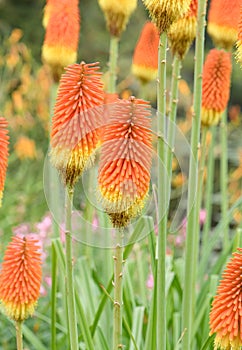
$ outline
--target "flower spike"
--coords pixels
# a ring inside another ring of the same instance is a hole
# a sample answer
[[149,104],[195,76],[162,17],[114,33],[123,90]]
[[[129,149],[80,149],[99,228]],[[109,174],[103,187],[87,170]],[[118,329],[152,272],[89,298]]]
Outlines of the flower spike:
[[212,39],[216,46],[229,50],[230,50],[235,43],[237,38],[238,29],[239,17],[241,2],[240,0],[212,0],[210,4],[208,15],[208,25],[207,30]]
[[27,237],[14,236],[7,249],[4,256],[4,260],[0,274],[0,298],[7,316],[16,321],[22,321],[33,314],[39,296],[42,272],[41,271],[41,258],[40,247],[37,240]]
[[99,70],[98,63],[86,64],[84,61],[79,64],[74,64],[67,67],[66,72],[62,75],[55,105],[51,136],[51,161],[53,164],[62,175],[64,182],[72,186],[78,179],[86,167],[92,163],[92,156],[97,147],[100,142],[100,129],[103,112],[103,104],[104,98],[103,85],[100,78],[102,74]]
[[153,80],[157,78],[158,64],[158,55],[159,35],[158,31],[155,25],[150,22],[146,22],[143,28],[134,52],[133,58],[132,69],[132,73],[137,77],[143,82],[145,83],[149,81]]
[[228,350],[240,350],[242,345],[242,277],[241,273],[242,265],[242,249],[238,248],[228,263],[224,272],[222,278],[218,287],[216,295],[213,301],[210,316],[210,334],[216,333],[215,342],[215,349]]
[[203,74],[202,97],[202,124],[205,126],[217,125],[220,120],[221,116],[225,109],[226,109],[230,94],[230,83],[232,66],[231,61],[231,54],[223,50],[212,49],[207,56],[204,65]]
[[64,67],[75,62],[77,58],[77,53],[79,36],[80,26],[80,18],[78,4],[78,0],[62,0],[58,1],[54,0],[49,0],[46,6],[43,22],[46,24],[46,31],[44,43],[42,49],[42,60],[49,65],[52,71],[53,77],[55,81],[59,81],[60,77],[63,72]]
[[192,0],[143,0],[144,4],[148,10],[151,18],[154,23],[155,23],[157,27],[160,32],[167,32],[169,29],[172,23],[182,17],[189,9],[190,4]]
[[98,178],[99,189],[103,206],[110,217],[114,227],[123,227],[127,225],[129,221],[140,213],[144,205],[144,201],[147,195],[149,187],[152,156],[151,117],[150,106],[148,102],[132,97],[128,100],[121,100],[113,104],[110,108],[110,113],[104,130],[103,141]]

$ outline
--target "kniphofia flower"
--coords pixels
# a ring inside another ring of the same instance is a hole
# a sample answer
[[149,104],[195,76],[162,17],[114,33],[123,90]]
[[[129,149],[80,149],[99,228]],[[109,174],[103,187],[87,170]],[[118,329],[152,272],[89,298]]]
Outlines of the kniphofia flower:
[[5,180],[7,167],[8,157],[8,139],[9,139],[7,127],[7,121],[2,117],[0,117],[0,208],[1,206]]
[[238,28],[238,35],[236,45],[237,49],[236,56],[237,61],[241,64],[242,67],[242,7],[241,5],[240,12],[240,18]]
[[143,0],[144,4],[148,10],[152,20],[156,25],[160,32],[167,31],[173,22],[185,15],[189,8],[191,0]]
[[157,75],[158,67],[158,55],[159,35],[158,31],[155,25],[151,22],[147,22],[143,27],[138,41],[134,52],[132,66],[132,73],[137,77],[143,82],[145,83],[154,79],[156,79]]
[[105,15],[107,26],[109,31],[112,36],[119,37],[121,34],[125,29],[128,21],[131,15],[136,8],[137,6],[137,0],[98,0],[100,6]]
[[242,248],[238,248],[228,263],[224,272],[223,273],[222,278],[218,287],[216,295],[213,301],[210,316],[210,324],[211,334],[216,333],[215,342],[215,349],[228,350],[240,350],[242,345],[242,277],[241,273],[242,265]]
[[110,113],[104,131],[99,170],[98,181],[102,204],[104,208],[110,217],[114,227],[122,227],[127,225],[130,219],[139,214],[143,207],[149,189],[150,175],[152,152],[150,108],[149,103],[142,100],[132,97],[128,100],[121,100],[110,107]]
[[227,49],[231,49],[237,39],[239,18],[241,2],[240,0],[211,0],[210,6],[208,14],[208,25],[207,29],[209,34],[216,45],[221,48]]
[[212,49],[207,56],[204,65],[203,73],[202,96],[202,124],[206,126],[216,125],[220,120],[222,114],[226,109],[230,94],[230,85],[232,65],[231,62],[231,54],[223,50]]
[[28,237],[14,236],[6,250],[0,274],[0,298],[3,306],[8,317],[17,321],[21,321],[33,314],[39,296],[42,272],[41,271],[41,255],[39,251],[38,241],[32,238]]
[[78,0],[61,0],[57,2],[56,0],[49,0],[47,6],[47,18],[46,20],[47,24],[45,38],[42,50],[42,60],[49,65],[52,71],[54,79],[58,81],[62,72],[64,67],[75,62],[77,58],[78,43],[80,27],[80,20],[78,4]]
[[191,0],[190,7],[187,13],[183,17],[172,23],[172,24],[168,31],[169,45],[173,54],[173,55],[177,55],[180,59],[183,59],[190,47],[196,35],[197,17],[198,0]]
[[59,170],[63,177],[64,182],[72,186],[77,180],[86,166],[91,165],[92,156],[100,140],[100,129],[103,112],[102,107],[104,98],[103,85],[100,78],[102,74],[99,70],[98,63],[93,63],[87,64],[82,62],[79,64],[74,64],[67,67],[66,72],[62,75],[55,105],[51,136],[51,160],[54,166]]

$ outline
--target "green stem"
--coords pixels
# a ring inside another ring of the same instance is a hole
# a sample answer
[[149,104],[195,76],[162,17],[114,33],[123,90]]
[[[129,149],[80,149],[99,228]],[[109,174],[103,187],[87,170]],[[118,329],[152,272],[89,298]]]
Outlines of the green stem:
[[206,248],[208,243],[208,236],[211,228],[212,212],[212,201],[213,195],[214,173],[214,165],[215,161],[214,156],[214,148],[216,131],[216,127],[214,126],[210,128],[211,132],[211,139],[210,150],[208,153],[207,177],[205,192],[205,202],[206,220],[204,226],[202,240],[202,251],[203,253]]
[[22,326],[22,321],[16,321],[15,325],[16,327],[16,336],[17,350],[23,350],[23,343]]
[[108,92],[111,93],[115,93],[116,91],[117,71],[118,50],[119,37],[111,36],[110,40],[110,44],[109,63],[109,75]]
[[166,349],[166,323],[165,284],[166,280],[165,276],[166,272],[166,246],[167,226],[167,222],[165,213],[167,209],[167,199],[166,174],[164,174],[164,169],[166,169],[166,144],[163,138],[165,134],[166,94],[166,56],[167,38],[166,33],[162,33],[160,37],[158,60],[158,69],[157,92],[158,125],[158,139],[157,143],[158,163],[158,238],[158,254],[157,277],[156,279],[157,283],[157,328],[157,349]]
[[[52,217],[52,221],[53,237],[57,238],[58,236],[59,238],[59,226],[57,222],[56,223],[55,218],[59,218],[58,214],[60,209],[59,205],[60,185],[58,180],[58,176],[56,171],[52,165],[50,165],[49,173],[50,179],[50,208],[53,214]],[[53,83],[51,87],[50,94],[50,128],[52,124],[52,119],[53,111],[55,103],[59,84],[55,83]]]
[[113,315],[114,319],[113,328],[113,349],[115,350],[123,348],[122,341],[122,292],[123,270],[123,258],[122,235],[122,231],[118,229],[118,242],[115,249],[115,254],[113,258],[114,260],[114,306]]
[[56,314],[57,286],[57,260],[55,248],[53,243],[52,241],[52,245],[51,264],[51,275],[52,279],[51,286],[51,348],[52,350],[56,350]]
[[[169,182],[171,180],[172,170],[172,162],[174,150],[175,132],[176,115],[177,111],[178,95],[178,83],[180,78],[181,62],[177,56],[175,54],[173,61],[172,73],[171,92],[169,108],[169,113],[168,118],[169,116],[168,125],[168,146],[169,146],[167,150],[167,166],[168,178]],[[169,192],[170,190],[170,183],[168,186]],[[170,198],[170,193],[169,196]]]
[[196,227],[198,221],[197,218],[197,205],[200,197],[197,195],[198,181],[198,176],[197,172],[198,164],[198,153],[200,133],[201,113],[202,80],[202,74],[204,55],[204,43],[205,21],[207,1],[205,0],[199,0],[198,5],[198,20],[196,38],[195,61],[194,86],[194,114],[192,123],[191,142],[191,147],[189,169],[188,194],[187,215],[188,216],[186,240],[185,265],[185,278],[184,291],[182,303],[182,332],[185,332],[182,342],[182,350],[192,349],[193,319],[193,311],[195,303],[195,292],[193,286],[196,274],[196,269],[193,262],[198,259],[197,258],[194,253],[198,241],[197,237],[198,231]]
[[68,312],[68,316],[70,344],[70,350],[78,350],[78,336],[77,329],[76,308],[75,304],[74,281],[73,269],[72,254],[72,244],[71,225],[72,207],[73,199],[73,195],[74,191],[72,187],[66,187],[66,217],[65,226],[66,248],[66,292]]
[[[221,149],[220,158],[220,176],[221,198],[221,208],[222,220],[227,216],[228,210],[228,192],[227,188],[228,184],[228,150],[227,137],[228,139],[227,130],[227,110],[225,110],[222,115],[222,118],[220,128]],[[225,250],[228,247],[229,243],[229,227],[228,223],[224,226],[223,235],[223,240]]]

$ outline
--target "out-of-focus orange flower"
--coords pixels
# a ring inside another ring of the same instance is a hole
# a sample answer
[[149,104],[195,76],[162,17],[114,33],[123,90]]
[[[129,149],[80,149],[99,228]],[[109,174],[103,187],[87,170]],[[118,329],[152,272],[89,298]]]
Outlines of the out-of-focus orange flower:
[[9,139],[7,127],[7,121],[2,117],[0,117],[0,208],[2,204],[2,199],[6,174],[8,158],[8,141]]
[[157,27],[160,32],[167,31],[170,27],[172,23],[182,17],[189,9],[190,4],[192,0],[143,0],[144,4],[148,10],[153,22],[155,23]]
[[238,104],[234,105],[233,105],[229,108],[228,113],[230,121],[235,125],[239,125],[240,123],[240,119],[241,109],[240,105],[236,105]]
[[121,34],[125,29],[128,21],[133,11],[136,9],[137,5],[137,0],[98,0],[100,6],[105,15],[106,20],[108,29],[111,35],[117,37],[119,37]]
[[237,39],[240,8],[241,4],[241,0],[212,0],[210,4],[208,15],[208,25],[207,29],[209,34],[216,45],[221,48],[227,49],[231,49]]
[[237,61],[241,64],[242,67],[242,6],[241,4],[240,11],[240,16],[238,28],[238,33],[236,45],[237,49],[236,56]]
[[77,180],[86,166],[90,164],[93,159],[90,158],[93,154],[100,141],[100,128],[103,115],[103,108],[99,107],[103,105],[104,99],[103,85],[100,78],[102,74],[99,70],[98,63],[93,63],[87,64],[83,62],[81,63],[68,66],[61,78],[54,110],[54,116],[52,124],[51,139],[51,160],[54,166],[59,170],[63,177],[64,182],[72,186]]
[[185,175],[181,173],[177,174],[172,180],[172,185],[175,189],[176,188],[183,186],[184,184],[187,180]]
[[143,82],[145,83],[149,81],[153,80],[157,78],[158,63],[158,55],[159,35],[158,31],[155,25],[150,22],[148,22],[144,25],[141,33],[134,52],[132,66],[132,73],[137,77]]
[[34,140],[29,139],[28,137],[23,136],[19,137],[19,138],[14,146],[14,148],[18,158],[21,159],[33,159],[37,157],[36,146]]
[[149,103],[142,100],[132,97],[128,100],[121,100],[113,104],[105,127],[103,140],[98,178],[98,181],[102,204],[110,217],[114,227],[122,227],[127,225],[130,219],[138,215],[142,208],[149,189],[150,175],[152,152],[151,127],[151,113]]
[[54,0],[53,5],[51,0],[49,0],[47,5],[48,11],[48,18],[44,43],[42,49],[42,60],[51,67],[54,79],[58,81],[62,72],[64,67],[75,62],[77,58],[78,43],[80,27],[80,20],[78,4],[78,0],[61,0],[57,2]]
[[19,42],[20,39],[22,38],[23,34],[22,30],[18,28],[14,28],[16,29],[13,29],[9,38],[8,39],[8,40],[11,46],[12,45],[13,45]]
[[188,12],[183,15],[183,17],[178,19],[177,21],[173,22],[168,31],[169,45],[173,54],[178,56],[182,60],[186,54],[195,38],[196,34],[197,18],[197,14],[198,0],[192,0]]
[[215,342],[215,349],[228,350],[232,349],[235,350],[239,350],[242,345],[242,326],[241,328],[242,320],[242,277],[241,273],[242,259],[242,248],[238,248],[237,252],[233,253],[233,256],[228,263],[224,272],[222,278],[218,287],[217,292],[212,304],[212,308],[210,314],[210,324],[211,334],[216,333]]
[[232,65],[231,62],[231,54],[223,50],[212,49],[207,56],[204,66],[203,73],[202,98],[202,124],[205,126],[217,125],[220,120],[222,114],[226,109],[230,94],[230,85]]
[[37,240],[27,237],[14,236],[6,250],[0,274],[0,298],[5,310],[7,316],[16,321],[21,321],[33,314],[39,295],[42,274],[41,269],[41,254],[39,251],[40,247]]

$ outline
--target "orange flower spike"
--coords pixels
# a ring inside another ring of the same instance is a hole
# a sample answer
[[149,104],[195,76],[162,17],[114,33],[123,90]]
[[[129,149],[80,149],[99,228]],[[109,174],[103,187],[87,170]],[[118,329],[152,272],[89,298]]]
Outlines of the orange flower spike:
[[241,65],[242,67],[242,5],[240,8],[240,17],[238,29],[238,36],[237,40],[238,39],[236,43],[237,50],[236,54],[236,58],[237,60]]
[[14,236],[6,250],[0,274],[0,298],[3,306],[8,317],[16,321],[21,321],[33,314],[39,296],[42,272],[41,271],[41,255],[39,251],[40,247],[37,240],[27,237]]
[[1,208],[3,192],[4,188],[4,184],[6,176],[8,157],[8,141],[9,139],[7,127],[7,121],[2,117],[0,117],[0,206]]
[[98,0],[100,6],[105,16],[108,29],[111,35],[116,37],[120,37],[121,33],[125,30],[127,23],[131,15],[136,8],[137,6],[137,0]]
[[98,63],[93,63],[87,64],[83,62],[81,63],[68,66],[60,81],[54,112],[51,135],[51,160],[53,164],[61,173],[66,184],[73,185],[86,167],[92,163],[92,156],[97,147],[100,142],[100,133],[101,121],[103,117],[103,106],[104,98],[103,85],[100,78],[102,74],[99,70]]
[[210,4],[208,15],[208,25],[207,30],[212,39],[217,46],[225,49],[230,50],[236,41],[237,40],[239,19],[241,2],[240,0],[212,0]]
[[173,22],[177,20],[188,12],[191,0],[143,0],[144,4],[148,10],[151,18],[154,23],[155,23],[157,27],[160,32],[167,32]]
[[158,64],[158,55],[159,35],[158,31],[155,25],[151,22],[147,22],[143,27],[142,31],[134,51],[132,67],[132,73],[144,83],[146,83],[157,78]]
[[190,7],[188,11],[184,16],[173,23],[168,31],[169,45],[173,54],[178,56],[182,60],[186,54],[196,36],[197,16],[198,0],[191,0]]
[[210,315],[210,334],[216,333],[215,342],[215,349],[228,350],[240,350],[242,343],[242,277],[241,273],[242,265],[242,249],[238,247],[237,252],[233,253],[233,256],[228,263],[224,272],[222,278],[218,287],[217,292],[212,304]]
[[77,58],[78,43],[80,27],[80,20],[78,4],[78,0],[61,0],[57,3],[49,0],[47,5],[49,9],[47,12],[47,25],[44,43],[42,49],[42,60],[49,65],[52,71],[54,80],[58,82],[64,67],[75,62]]
[[104,131],[103,143],[101,151],[101,155],[98,179],[99,188],[103,205],[110,217],[114,227],[123,227],[127,225],[132,218],[139,214],[143,207],[149,188],[152,153],[151,120],[150,118],[151,114],[149,103],[131,96],[129,100],[121,100],[112,106]]
[[202,116],[201,114],[202,124],[205,126],[217,125],[220,120],[221,116],[225,109],[226,109],[230,94],[230,85],[232,65],[231,60],[231,54],[223,50],[212,49],[207,56],[204,64],[203,73],[202,96]]

